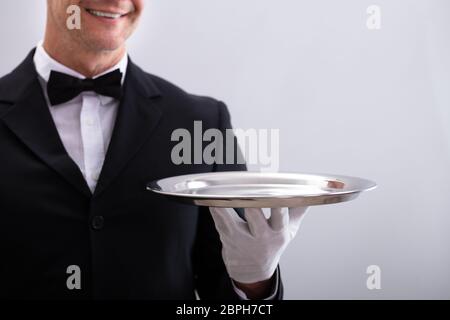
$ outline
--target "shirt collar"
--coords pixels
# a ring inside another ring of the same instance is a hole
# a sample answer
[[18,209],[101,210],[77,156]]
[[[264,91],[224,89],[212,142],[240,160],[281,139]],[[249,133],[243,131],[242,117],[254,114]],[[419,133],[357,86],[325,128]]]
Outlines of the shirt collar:
[[[43,41],[40,41],[37,46],[36,51],[33,58],[36,70],[40,77],[46,82],[49,80],[51,71],[55,71],[63,73],[81,79],[85,79],[86,77],[76,71],[71,69],[60,63],[51,57],[45,50],[43,46]],[[94,79],[117,69],[121,70],[122,76],[122,84],[124,83],[128,62],[128,55],[125,53],[121,60],[114,66],[100,74],[94,77]],[[108,103],[111,99],[114,100],[113,98],[100,96],[103,104]]]

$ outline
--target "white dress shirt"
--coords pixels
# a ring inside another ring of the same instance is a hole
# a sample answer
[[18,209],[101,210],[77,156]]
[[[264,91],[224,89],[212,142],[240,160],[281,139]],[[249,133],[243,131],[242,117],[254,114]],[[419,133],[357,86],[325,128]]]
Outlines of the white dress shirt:
[[[34,62],[47,102],[51,114],[61,140],[67,152],[80,169],[92,193],[94,192],[104,161],[111,138],[119,105],[119,101],[113,98],[100,95],[94,92],[84,92],[72,100],[52,107],[49,101],[46,87],[52,70],[82,79],[86,77],[51,58],[44,49],[41,41],[38,45],[34,57]],[[128,62],[127,53],[118,64],[94,78],[98,77],[119,68],[122,73],[122,84],[124,80]],[[241,299],[248,299],[245,294],[233,284],[234,289]],[[272,293],[268,300],[273,299],[278,287],[278,277]]]
[[[84,80],[86,77],[79,73],[61,64],[49,56],[43,47],[42,42],[40,42],[37,47],[34,57],[35,66],[40,78],[51,114],[64,147],[69,155],[79,167],[92,193],[94,192],[103,164],[110,141],[116,118],[119,105],[119,101],[113,98],[100,95],[94,92],[84,92],[72,100],[68,102],[55,106],[51,106],[48,99],[46,87],[51,71],[55,71],[67,74]],[[127,54],[125,54],[118,64],[108,70],[97,76],[95,78],[117,69],[122,72],[122,82],[124,81],[128,60]]]

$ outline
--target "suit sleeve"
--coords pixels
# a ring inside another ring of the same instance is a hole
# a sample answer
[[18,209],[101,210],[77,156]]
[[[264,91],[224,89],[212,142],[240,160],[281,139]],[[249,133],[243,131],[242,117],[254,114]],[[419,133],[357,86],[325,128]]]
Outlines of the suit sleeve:
[[[199,218],[196,243],[194,250],[194,268],[197,292],[201,300],[242,300],[234,289],[230,278],[226,270],[221,254],[222,246],[218,233],[216,229],[208,207],[199,207]],[[220,129],[224,137],[226,137],[226,129],[232,129],[229,111],[224,103],[219,102],[219,124],[218,129]],[[215,164],[214,171],[247,171],[246,164],[239,164],[235,161],[234,164],[226,164],[223,160],[224,164]],[[278,300],[282,299],[283,293],[283,287],[278,269],[278,287],[275,294],[274,299]],[[239,158],[240,151],[237,143],[237,139],[233,136],[235,149],[234,150],[235,159]],[[243,218],[243,210],[237,209],[239,215]],[[225,149],[223,153],[224,159],[226,155]]]

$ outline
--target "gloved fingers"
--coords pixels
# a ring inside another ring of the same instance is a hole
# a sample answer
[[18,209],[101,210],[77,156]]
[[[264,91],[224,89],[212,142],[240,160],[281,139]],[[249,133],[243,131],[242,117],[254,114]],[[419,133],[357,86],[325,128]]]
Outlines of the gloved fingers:
[[233,208],[229,208],[209,207],[210,211],[216,227],[219,232],[224,232],[230,235],[232,231],[238,227],[238,223],[243,221],[242,220]]
[[299,226],[309,207],[297,207],[293,208],[289,208],[289,224],[292,225]]
[[289,214],[287,208],[271,208],[271,215],[269,221],[271,227],[275,232],[280,231],[287,227],[289,223]]
[[267,228],[268,224],[267,220],[264,215],[262,209],[258,208],[245,208],[245,216],[248,226],[250,233],[254,236],[256,236],[261,232]]

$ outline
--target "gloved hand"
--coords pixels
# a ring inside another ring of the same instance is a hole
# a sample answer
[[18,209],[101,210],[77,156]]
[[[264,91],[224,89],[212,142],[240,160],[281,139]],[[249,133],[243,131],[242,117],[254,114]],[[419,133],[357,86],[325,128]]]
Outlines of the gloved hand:
[[274,273],[278,265],[281,256],[287,246],[297,233],[303,217],[309,207],[288,208],[272,208],[269,220],[264,215],[262,209],[256,208],[245,208],[245,221],[241,219],[234,209],[228,208],[224,208],[210,207],[210,211],[219,234],[222,244],[222,256],[228,272],[231,278],[236,281],[243,283],[253,283],[269,279]]

